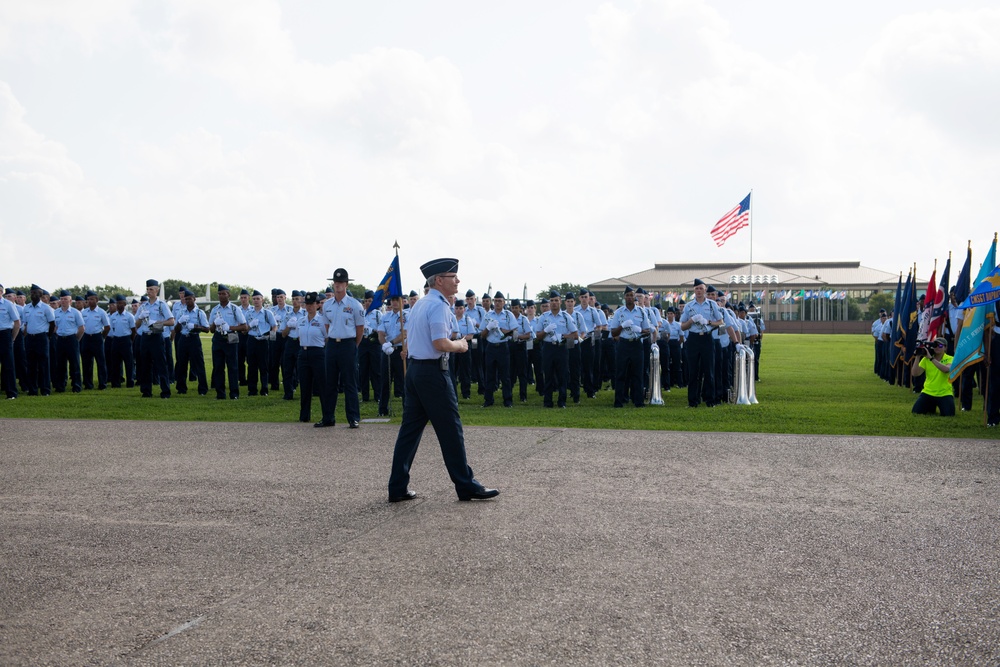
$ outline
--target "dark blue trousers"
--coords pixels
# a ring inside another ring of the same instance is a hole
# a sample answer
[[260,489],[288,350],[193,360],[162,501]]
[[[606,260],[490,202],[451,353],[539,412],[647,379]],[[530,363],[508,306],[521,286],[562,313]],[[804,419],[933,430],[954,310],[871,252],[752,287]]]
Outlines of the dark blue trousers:
[[51,391],[51,381],[50,358],[49,337],[48,333],[28,334],[25,341],[27,375],[26,373],[26,392],[30,395],[38,394],[49,395]]
[[60,392],[65,392],[67,381],[67,366],[68,364],[72,391],[79,393],[82,389],[82,382],[80,358],[80,344],[75,334],[64,336],[58,336],[56,343],[56,355],[54,377],[55,391]]
[[688,395],[688,405],[696,408],[702,400],[709,404],[714,404],[714,377],[715,361],[714,342],[710,334],[696,334],[692,333],[684,344],[687,354],[687,364],[689,368]]
[[449,372],[441,369],[437,363],[412,363],[408,365],[406,377],[406,399],[402,420],[395,445],[388,487],[389,497],[401,496],[407,491],[411,469],[425,426],[430,422],[438,439],[446,468],[459,496],[467,495],[482,489],[467,462],[463,430],[459,414],[457,399]]
[[98,388],[106,389],[108,379],[105,352],[104,338],[101,333],[96,334],[85,334],[80,342],[80,352],[84,387],[88,389],[94,389],[93,374],[93,368],[96,363]]
[[7,329],[0,331],[0,380],[7,397],[16,398],[18,394],[14,361],[14,348],[13,343],[12,330]]
[[195,376],[199,395],[206,395],[208,391],[208,386],[202,346],[199,333],[191,334],[177,334],[176,388],[178,393],[186,393],[189,370]]
[[251,335],[247,342],[247,378],[248,396],[254,396],[258,394],[257,384],[259,376],[260,384],[260,395],[267,395],[269,386],[269,346],[270,342],[267,338],[259,339]]
[[151,333],[140,336],[140,359],[137,365],[138,384],[142,395],[147,397],[152,395],[152,387],[154,383],[159,385],[161,398],[170,398],[171,391],[168,379],[164,340],[162,333]]
[[385,356],[376,338],[374,342],[367,338],[363,338],[359,347],[357,364],[361,396],[364,401],[368,401],[372,395],[377,401],[381,396],[382,366],[382,361],[381,357]]
[[643,362],[644,348],[643,342],[638,340],[628,340],[620,338],[617,343],[616,354],[616,367],[615,396],[614,407],[623,407],[630,397],[635,407],[642,407],[644,403],[644,395],[642,374],[644,366]]
[[566,402],[568,375],[568,358],[567,349],[564,342],[560,344],[541,342],[542,373],[546,382],[543,394],[543,407],[553,407],[553,393],[557,393],[558,407],[566,407]]
[[321,397],[324,421],[334,422],[338,396],[338,386],[343,386],[345,401],[345,415],[348,422],[360,421],[360,406],[357,385],[357,346],[354,338],[342,339],[338,342],[331,338],[326,342],[325,363],[326,372],[325,385]]
[[296,367],[298,362],[299,352],[299,343],[298,338],[286,338],[282,349],[281,368],[284,394],[283,398],[287,400],[292,400],[294,396],[294,392],[297,385],[297,378]]
[[234,399],[239,397],[239,378],[237,365],[238,361],[239,343],[227,343],[227,335],[217,333],[213,335],[212,346],[212,352],[213,368],[211,382],[212,388],[216,391],[217,399],[226,399],[226,381],[228,376],[229,390],[229,397]]
[[[325,349],[320,347],[313,347],[305,349],[299,348],[297,360],[297,370],[298,384],[300,391],[300,411],[299,420],[303,422],[311,421],[311,412],[312,400],[314,395],[322,397],[325,383]],[[295,345],[298,348],[298,340]]]
[[118,388],[122,387],[124,367],[124,380],[129,388],[134,386],[133,375],[133,366],[134,362],[133,353],[133,344],[131,336],[123,336],[119,337],[109,337],[110,347],[108,362],[110,380],[112,387]]
[[485,347],[485,398],[484,405],[493,405],[498,376],[501,384],[504,405],[512,405],[512,387],[510,369],[510,356],[508,347],[509,343],[492,344],[487,342],[482,342]]

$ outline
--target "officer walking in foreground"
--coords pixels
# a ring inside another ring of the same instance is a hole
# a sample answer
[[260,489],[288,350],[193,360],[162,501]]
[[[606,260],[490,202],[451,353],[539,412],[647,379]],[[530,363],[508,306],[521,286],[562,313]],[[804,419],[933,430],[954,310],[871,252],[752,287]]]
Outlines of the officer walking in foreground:
[[415,499],[418,495],[408,488],[411,467],[424,429],[428,421],[432,423],[448,471],[460,501],[489,499],[498,495],[499,490],[486,488],[476,480],[467,462],[464,439],[456,394],[450,376],[447,363],[449,352],[463,353],[469,348],[465,338],[451,339],[452,314],[447,299],[458,292],[458,259],[445,258],[428,262],[420,267],[430,287],[429,293],[411,308],[407,331],[409,366],[406,378],[407,399],[395,446],[388,488],[388,499],[391,503]]

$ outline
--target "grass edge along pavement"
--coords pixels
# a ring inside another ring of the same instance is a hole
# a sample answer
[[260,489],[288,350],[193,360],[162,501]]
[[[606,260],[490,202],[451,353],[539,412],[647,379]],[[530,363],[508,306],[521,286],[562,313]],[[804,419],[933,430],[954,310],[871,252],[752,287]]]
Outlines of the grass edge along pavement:
[[[916,396],[910,390],[887,385],[872,372],[873,342],[868,335],[770,334],[765,337],[761,369],[762,382],[755,388],[760,405],[687,409],[685,388],[663,393],[665,406],[613,409],[613,391],[605,386],[596,399],[582,398],[580,405],[570,402],[567,409],[545,409],[534,386],[529,386],[528,403],[518,402],[516,386],[514,408],[481,408],[482,397],[474,392],[470,400],[458,399],[464,426],[538,426],[595,429],[824,434],[992,439],[998,437],[998,430],[984,428],[982,420],[983,397],[976,393],[972,412],[959,412],[955,418],[911,415],[910,409]],[[0,418],[238,422],[287,422],[298,429],[312,426],[298,423],[299,395],[292,401],[282,401],[282,391],[271,391],[268,397],[249,397],[242,386],[240,401],[216,401],[211,390],[208,396],[198,396],[189,383],[188,395],[174,395],[168,400],[140,398],[138,388],[58,394],[47,397],[20,396],[16,401],[0,401]],[[377,403],[373,400],[361,404],[362,419],[376,419]],[[390,423],[398,423],[402,409],[399,399],[392,399]],[[209,377],[211,373],[210,339],[202,337]],[[338,397],[337,424],[346,427],[342,396]],[[320,412],[318,399],[314,399],[313,418],[318,420]]]

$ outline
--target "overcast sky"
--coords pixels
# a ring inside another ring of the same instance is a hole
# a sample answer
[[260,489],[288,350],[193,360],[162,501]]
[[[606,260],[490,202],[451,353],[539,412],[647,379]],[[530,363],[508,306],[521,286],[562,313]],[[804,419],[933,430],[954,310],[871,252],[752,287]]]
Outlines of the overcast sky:
[[1000,178],[1000,11],[993,2],[887,0],[816,3],[787,0],[508,0],[504,2],[434,1],[212,0],[0,0],[0,283],[120,284],[140,291],[147,277],[243,283],[265,291],[273,287],[319,289],[337,266],[347,267],[353,281],[376,286],[399,243],[404,289],[420,288],[419,264],[436,256],[458,256],[463,287],[534,293],[551,283],[587,283],[648,269],[655,263],[750,260],[752,235],[746,228],[718,249],[708,234],[715,221],[753,190],[752,258],[756,261],[852,259],[894,273],[916,261],[922,278],[952,250],[960,265],[969,239],[980,262],[995,231]]

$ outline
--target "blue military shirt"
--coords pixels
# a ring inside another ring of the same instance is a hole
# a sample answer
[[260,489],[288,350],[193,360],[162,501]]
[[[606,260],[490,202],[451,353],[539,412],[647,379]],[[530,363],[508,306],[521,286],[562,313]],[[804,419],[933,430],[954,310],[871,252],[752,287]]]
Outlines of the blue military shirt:
[[6,299],[0,299],[0,331],[8,331],[12,330],[15,322],[21,319],[18,309],[15,304]]
[[[502,332],[504,331],[516,329],[516,322],[512,313],[507,310],[502,310],[499,314],[493,309],[487,313],[481,326],[481,331],[486,331],[486,339],[488,343],[497,344],[510,339]],[[495,321],[499,323],[499,328],[494,330],[489,330],[488,325],[491,321]]]
[[631,311],[625,306],[620,306],[613,314],[609,321],[609,328],[613,330],[622,327],[619,337],[625,340],[633,340],[639,338],[641,334],[637,334],[631,329],[632,325],[638,325],[644,332],[652,330],[652,326],[649,320],[647,311],[643,307],[635,306]]
[[100,308],[96,308],[92,309],[88,307],[83,309],[81,313],[83,317],[85,329],[85,334],[102,334],[106,326],[110,326],[110,321],[106,312]]
[[80,327],[84,326],[84,322],[83,317],[79,311],[72,307],[64,310],[60,307],[53,312],[56,325],[56,334],[59,336],[76,336]]
[[334,298],[326,299],[322,305],[322,311],[329,323],[329,328],[327,334],[328,338],[335,339],[356,339],[358,334],[357,327],[365,327],[364,306],[348,293],[339,302]]
[[28,302],[24,307],[22,319],[27,334],[48,334],[50,327],[50,323],[53,323],[55,319],[53,309],[47,304],[41,301],[36,305]]

